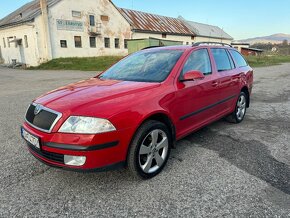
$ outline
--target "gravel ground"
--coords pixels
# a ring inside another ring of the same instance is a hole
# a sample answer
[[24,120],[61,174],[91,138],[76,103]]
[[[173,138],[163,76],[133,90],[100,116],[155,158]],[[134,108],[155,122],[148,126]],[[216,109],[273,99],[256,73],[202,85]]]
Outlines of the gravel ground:
[[26,71],[0,68],[0,166],[0,217],[110,217],[135,217],[219,217],[223,216],[232,217],[290,217],[290,77],[290,63],[278,66],[255,69],[255,87],[253,91],[252,103],[245,120],[242,124],[236,125],[221,121],[215,123],[191,135],[177,143],[177,149],[173,150],[171,157],[163,173],[149,181],[135,181],[126,170],[91,174],[84,174],[64,171],[48,167],[34,159],[29,153],[24,142],[20,136],[20,128],[26,108],[32,99],[47,91],[69,83],[91,77],[94,73],[86,72]]

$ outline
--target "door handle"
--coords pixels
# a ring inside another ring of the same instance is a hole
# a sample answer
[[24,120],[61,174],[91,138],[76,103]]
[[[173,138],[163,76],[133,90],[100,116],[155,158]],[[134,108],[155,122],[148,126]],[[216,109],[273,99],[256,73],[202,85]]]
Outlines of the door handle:
[[218,81],[213,81],[212,84],[213,87],[217,87],[219,85]]

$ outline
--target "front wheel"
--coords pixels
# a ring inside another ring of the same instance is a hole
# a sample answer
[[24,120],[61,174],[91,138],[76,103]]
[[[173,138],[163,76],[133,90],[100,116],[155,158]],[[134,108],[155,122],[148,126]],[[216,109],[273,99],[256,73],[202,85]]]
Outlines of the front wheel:
[[243,121],[246,114],[247,108],[247,95],[243,92],[241,92],[238,99],[236,103],[235,111],[230,115],[227,118],[228,121],[234,123],[241,123]]
[[160,122],[151,120],[144,123],[138,130],[131,144],[130,149],[128,155],[128,167],[132,174],[137,177],[144,179],[149,179],[155,176],[160,173],[166,164],[169,157],[172,144],[172,138],[170,133],[166,125]]

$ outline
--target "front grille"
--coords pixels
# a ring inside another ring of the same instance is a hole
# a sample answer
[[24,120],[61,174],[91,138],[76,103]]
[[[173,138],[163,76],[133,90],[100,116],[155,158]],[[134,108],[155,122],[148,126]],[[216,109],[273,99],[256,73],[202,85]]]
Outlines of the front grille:
[[29,143],[27,143],[29,148],[34,152],[40,156],[48,160],[52,160],[51,161],[59,163],[64,164],[64,156],[63,154],[59,154],[45,151],[44,150],[40,150],[36,148],[32,145]]
[[61,114],[50,109],[46,108],[42,106],[39,108],[41,108],[39,112],[36,114],[35,115],[36,104],[31,104],[28,109],[26,115],[26,121],[32,125],[34,127],[38,129],[46,132],[50,132],[52,130],[53,126],[59,118],[60,118]]

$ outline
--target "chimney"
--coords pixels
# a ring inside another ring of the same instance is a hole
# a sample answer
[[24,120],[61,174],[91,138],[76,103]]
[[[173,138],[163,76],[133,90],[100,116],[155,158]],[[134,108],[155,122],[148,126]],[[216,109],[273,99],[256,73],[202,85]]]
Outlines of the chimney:
[[50,37],[49,26],[48,9],[47,0],[39,0],[40,2],[41,15],[42,23],[42,27],[43,40],[44,51],[43,58],[46,62],[47,61],[51,59],[52,59],[51,50],[51,44]]
[[40,0],[40,6],[42,14],[42,16],[47,16],[47,1],[45,0]]

